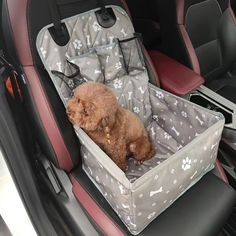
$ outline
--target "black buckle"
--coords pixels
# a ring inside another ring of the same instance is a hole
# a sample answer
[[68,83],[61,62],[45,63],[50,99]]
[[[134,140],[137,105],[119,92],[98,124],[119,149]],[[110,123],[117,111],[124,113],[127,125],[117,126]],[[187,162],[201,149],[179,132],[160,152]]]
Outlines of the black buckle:
[[6,60],[2,51],[0,51],[0,68],[3,68],[4,67],[8,72],[10,74],[14,73],[15,75],[19,75],[18,74],[13,65]]

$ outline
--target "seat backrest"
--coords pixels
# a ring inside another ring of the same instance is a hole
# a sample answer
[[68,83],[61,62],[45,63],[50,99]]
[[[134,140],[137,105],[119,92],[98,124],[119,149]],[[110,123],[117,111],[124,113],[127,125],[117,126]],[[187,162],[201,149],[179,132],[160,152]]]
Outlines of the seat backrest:
[[142,33],[143,41],[144,45],[149,49],[153,49],[158,47],[156,46],[159,45],[161,40],[160,34],[160,30],[159,19],[157,12],[157,3],[156,1],[134,0],[126,0],[131,12],[135,29],[140,33]]
[[191,68],[196,72],[202,74],[207,79],[215,78],[226,72],[236,60],[236,21],[230,5],[230,0],[164,0],[166,1],[159,0],[158,4],[163,41],[163,47],[165,52]]
[[[53,11],[49,3],[53,2],[56,3],[56,10],[59,14],[61,20],[68,18],[93,9],[100,8],[101,1],[106,5],[117,5],[128,11],[126,7],[126,3],[121,0],[64,0],[3,0],[2,23],[5,42],[5,50],[9,59],[19,70],[24,78],[22,85],[24,91],[24,98],[34,125],[34,132],[37,139],[47,157],[58,167],[69,172],[73,167],[79,163],[80,149],[77,139],[72,126],[68,120],[63,103],[62,103],[50,78],[42,63],[36,47],[36,42],[39,32],[46,26],[55,22],[55,7]],[[148,57],[145,58],[150,62]],[[157,78],[155,73],[152,74]]]

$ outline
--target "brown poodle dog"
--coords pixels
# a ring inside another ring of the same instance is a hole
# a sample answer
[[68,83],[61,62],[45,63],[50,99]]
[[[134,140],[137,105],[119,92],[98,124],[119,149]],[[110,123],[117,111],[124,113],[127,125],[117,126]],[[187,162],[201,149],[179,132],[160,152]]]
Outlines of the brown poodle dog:
[[67,111],[68,116],[71,122],[82,128],[110,157],[124,172],[127,168],[127,156],[131,155],[140,163],[153,157],[154,155],[154,149],[150,141],[148,134],[141,121],[136,115],[129,111],[118,106],[116,98],[112,91],[102,84],[96,83],[86,83],[81,85],[75,90],[74,95],[68,104]]

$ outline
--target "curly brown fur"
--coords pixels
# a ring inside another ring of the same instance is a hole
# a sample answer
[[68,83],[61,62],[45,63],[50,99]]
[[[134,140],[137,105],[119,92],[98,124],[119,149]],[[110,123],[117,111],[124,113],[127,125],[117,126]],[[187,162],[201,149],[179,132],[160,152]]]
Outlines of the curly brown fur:
[[150,141],[147,131],[139,118],[131,112],[118,106],[116,98],[112,91],[102,84],[96,83],[86,83],[76,88],[74,95],[67,105],[67,113],[69,118],[72,123],[77,125],[83,129],[110,157],[123,171],[127,169],[127,156],[131,154],[134,158],[140,162],[147,160],[153,157],[154,153],[154,149]]

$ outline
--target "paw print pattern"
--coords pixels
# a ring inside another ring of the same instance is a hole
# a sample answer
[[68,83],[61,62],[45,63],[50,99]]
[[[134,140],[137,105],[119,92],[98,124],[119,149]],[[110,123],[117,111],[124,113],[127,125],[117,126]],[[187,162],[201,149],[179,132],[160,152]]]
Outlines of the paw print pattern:
[[153,120],[158,121],[159,119],[158,115],[153,115]]
[[68,82],[68,86],[73,89],[75,86],[74,81],[71,79],[69,79]]
[[187,158],[183,159],[182,164],[182,169],[185,171],[189,170],[191,168],[191,164],[192,162],[190,158],[189,157],[185,157]]
[[122,81],[118,79],[116,79],[115,78],[114,83],[113,85],[115,89],[121,89],[123,85]]
[[121,62],[119,62],[115,64],[115,68],[118,70],[119,70],[123,67],[122,66]]
[[158,99],[163,99],[164,97],[164,96],[163,92],[159,91],[156,92],[156,97],[160,98]]
[[181,114],[184,118],[187,118],[188,116],[186,112],[184,111],[182,111]]
[[165,131],[164,136],[164,138],[168,140],[172,137],[167,133]]
[[80,50],[82,47],[83,46],[81,41],[77,39],[75,39],[73,43],[74,48]]
[[129,36],[128,35],[122,27],[121,33],[125,36],[123,37],[125,37]]
[[138,113],[136,114],[140,113],[140,108],[136,107],[133,108],[134,113]]
[[95,32],[101,31],[101,27],[98,23],[98,22],[95,21],[92,26]]

